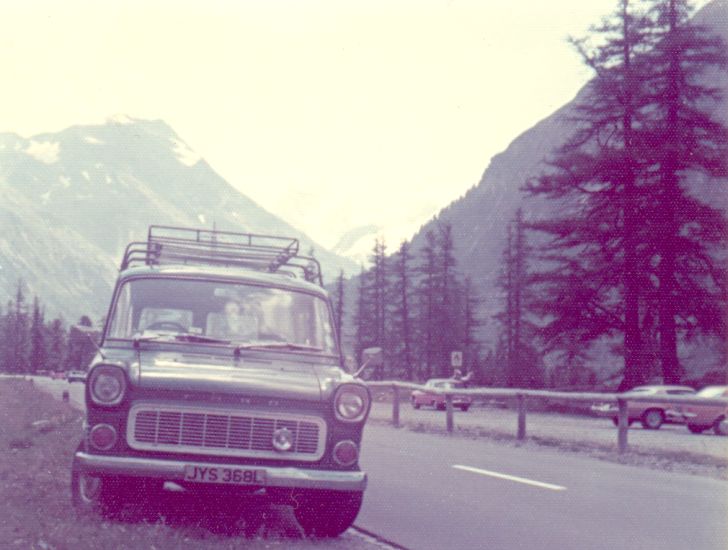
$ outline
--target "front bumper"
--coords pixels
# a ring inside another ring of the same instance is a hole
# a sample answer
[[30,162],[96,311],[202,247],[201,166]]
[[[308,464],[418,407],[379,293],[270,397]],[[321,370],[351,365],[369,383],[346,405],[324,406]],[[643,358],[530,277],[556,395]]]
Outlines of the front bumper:
[[673,423],[677,423],[678,424],[686,422],[689,416],[675,410],[669,409],[665,411],[666,421]]
[[[174,482],[183,482],[185,465],[191,463],[182,461],[100,455],[94,455],[80,451],[75,454],[75,465],[83,471],[92,474],[156,478]],[[255,469],[266,470],[265,487],[273,487],[351,491],[362,491],[366,488],[367,480],[366,473],[358,471],[341,471],[301,469],[292,467],[279,467],[255,466]],[[225,468],[237,467],[232,464],[223,464],[205,463],[205,466]],[[240,468],[247,468],[243,465],[239,465]]]

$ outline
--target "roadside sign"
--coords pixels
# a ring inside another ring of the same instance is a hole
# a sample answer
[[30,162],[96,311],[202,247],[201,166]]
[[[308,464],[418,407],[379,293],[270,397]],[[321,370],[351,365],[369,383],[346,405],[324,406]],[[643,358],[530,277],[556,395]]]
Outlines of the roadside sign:
[[456,367],[462,367],[462,359],[463,359],[462,355],[462,351],[452,351],[450,356],[451,362],[451,366],[455,368]]

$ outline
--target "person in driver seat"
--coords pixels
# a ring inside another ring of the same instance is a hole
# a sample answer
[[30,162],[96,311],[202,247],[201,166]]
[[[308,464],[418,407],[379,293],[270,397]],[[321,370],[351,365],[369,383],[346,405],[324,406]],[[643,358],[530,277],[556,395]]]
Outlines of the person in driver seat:
[[231,300],[225,303],[222,314],[211,314],[210,322],[211,326],[208,327],[208,332],[216,337],[234,340],[252,341],[258,339],[259,327],[258,318],[246,306],[239,304],[237,301]]

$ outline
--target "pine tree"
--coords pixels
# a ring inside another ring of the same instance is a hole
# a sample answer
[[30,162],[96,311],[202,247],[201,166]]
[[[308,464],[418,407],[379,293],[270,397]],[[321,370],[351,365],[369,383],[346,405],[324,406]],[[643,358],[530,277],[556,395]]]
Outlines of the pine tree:
[[62,319],[56,318],[50,324],[48,328],[48,355],[47,364],[50,371],[61,371],[66,363],[66,358],[68,354],[68,347],[66,330]]
[[711,70],[725,73],[728,63],[726,45],[719,37],[710,35],[706,29],[689,21],[692,9],[687,0],[653,0],[651,14],[654,27],[654,49],[646,56],[644,81],[649,104],[644,151],[649,160],[648,172],[658,189],[649,216],[654,252],[652,264],[656,266],[660,356],[664,383],[680,382],[683,371],[678,359],[678,340],[680,335],[699,330],[716,335],[722,343],[726,337],[726,268],[723,260],[727,241],[726,219],[721,211],[698,201],[690,193],[688,178],[695,178],[698,173],[708,180],[728,177],[728,129],[706,112],[706,107],[717,105],[723,91],[711,84]]
[[481,306],[481,302],[472,283],[471,277],[466,277],[464,281],[462,303],[462,320],[463,326],[462,335],[463,365],[467,373],[476,373],[480,353],[477,335],[478,330],[483,324],[478,313]]
[[393,358],[399,372],[408,380],[415,380],[413,352],[414,354],[412,307],[413,277],[411,264],[412,258],[408,242],[403,240],[397,253],[393,259],[393,281],[391,289],[391,299],[392,307],[390,315],[391,321],[391,331],[393,343]]
[[462,341],[461,334],[462,319],[458,314],[460,310],[460,301],[462,297],[462,291],[456,270],[455,247],[452,232],[452,225],[448,222],[438,225],[438,264],[439,302],[437,310],[438,342],[438,353],[436,358],[439,368],[438,374],[443,377],[451,376],[450,361],[450,352],[459,350]]
[[334,300],[334,315],[335,329],[341,345],[343,342],[343,326],[345,302],[345,285],[344,272],[342,268],[337,279]]
[[626,0],[622,0],[613,18],[594,30],[600,43],[591,49],[586,41],[575,41],[585,60],[597,74],[577,109],[575,137],[552,158],[549,171],[526,186],[529,192],[559,201],[559,209],[568,215],[532,224],[533,228],[548,237],[540,261],[548,267],[538,274],[543,299],[535,307],[547,322],[542,333],[551,349],[584,349],[597,339],[609,338],[622,347],[625,366],[621,390],[645,382],[651,370],[650,353],[643,338],[650,331],[652,301],[658,304],[660,353],[664,382],[679,382],[682,372],[677,358],[678,340],[700,330],[725,338],[726,302],[725,269],[718,260],[726,245],[726,222],[723,213],[697,200],[689,191],[689,179],[726,177],[727,139],[726,128],[706,114],[706,109],[716,104],[720,91],[704,83],[706,69],[726,69],[726,49],[723,43],[690,23],[688,3],[682,0],[654,0],[652,13],[636,12]]
[[354,345],[355,359],[358,364],[361,360],[363,350],[374,345],[372,328],[373,326],[373,318],[372,303],[370,295],[370,286],[368,280],[371,274],[361,266],[358,282],[356,308],[354,317],[355,333],[355,341]]
[[646,380],[640,330],[640,296],[650,284],[645,272],[644,232],[639,223],[646,196],[638,176],[642,166],[637,130],[643,123],[645,99],[640,89],[641,80],[637,61],[651,46],[648,21],[632,9],[628,0],[621,0],[615,13],[592,31],[596,38],[596,47],[588,40],[573,40],[585,62],[597,73],[584,98],[577,104],[573,122],[577,129],[573,137],[550,158],[548,171],[526,185],[527,192],[559,202],[560,217],[529,224],[545,240],[539,264],[546,267],[533,277],[542,298],[532,303],[532,310],[546,320],[542,333],[548,351],[573,349],[575,344],[586,348],[597,339],[621,337],[624,360],[623,387],[631,387]]
[[46,356],[45,327],[42,310],[39,301],[35,296],[33,304],[33,312],[30,331],[30,344],[31,346],[29,367],[31,372],[35,372],[40,369],[45,369],[46,365]]
[[386,244],[383,238],[378,237],[375,241],[375,245],[370,259],[372,263],[371,274],[371,295],[373,315],[373,345],[383,348],[385,363],[377,367],[377,378],[381,380],[384,376],[384,369],[387,365],[391,352],[392,342],[387,331],[388,321],[388,315],[387,298],[389,294],[389,287],[388,264],[386,256]]
[[531,250],[527,243],[522,210],[518,209],[513,221],[507,226],[507,244],[503,253],[503,271],[499,280],[499,285],[503,293],[504,310],[496,316],[503,327],[502,341],[506,367],[505,384],[511,387],[537,387],[543,384],[543,373],[541,367],[541,360],[532,343],[535,338],[537,330],[533,323],[528,320],[527,315],[528,307],[532,300],[529,290],[530,281],[527,265]]
[[520,337],[516,329],[516,318],[522,318],[523,312],[517,305],[523,284],[523,276],[517,269],[517,262],[513,259],[519,254],[514,243],[514,223],[509,223],[507,227],[507,239],[503,254],[503,270],[499,281],[499,285],[504,295],[504,311],[495,317],[500,320],[503,327],[502,339],[505,355],[505,377],[506,385],[510,387],[518,386],[517,348]]
[[417,353],[419,366],[418,378],[422,380],[435,374],[438,347],[438,336],[439,305],[438,294],[439,286],[437,263],[437,245],[435,233],[429,229],[425,235],[425,245],[421,251],[421,262],[417,268],[417,274],[418,282],[416,290],[418,309],[416,314],[417,320],[417,338],[419,342]]
[[26,309],[25,296],[23,290],[24,282],[20,279],[17,284],[15,300],[11,307],[9,325],[9,329],[7,335],[9,344],[8,367],[8,371],[16,373],[27,373],[29,370],[29,344],[30,340],[28,316]]
[[[9,324],[9,314],[2,311],[2,307],[0,304],[0,372],[9,372],[9,333],[10,329]],[[7,309],[8,313],[11,309],[11,303],[8,302]]]
[[413,356],[420,366],[416,377],[422,379],[433,376],[448,377],[452,375],[450,364],[450,353],[457,350],[462,351],[464,326],[465,296],[463,284],[458,274],[452,227],[450,223],[438,223],[435,230],[429,230],[425,235],[425,244],[419,251],[419,262],[413,271],[415,307],[412,307],[415,345],[413,349]]
[[478,301],[469,282],[465,286],[458,277],[451,225],[441,223],[435,231],[427,231],[426,243],[415,260],[406,241],[402,243],[397,253],[390,257],[386,257],[386,247],[383,240],[377,239],[371,256],[372,268],[366,271],[362,268],[359,280],[357,308],[354,318],[356,329],[356,350],[357,356],[366,346],[381,346],[385,351],[386,373],[382,368],[375,376],[403,377],[410,380],[422,380],[434,376],[450,376],[450,351],[464,350],[470,364],[474,364],[478,351],[476,335],[480,322],[477,316]]

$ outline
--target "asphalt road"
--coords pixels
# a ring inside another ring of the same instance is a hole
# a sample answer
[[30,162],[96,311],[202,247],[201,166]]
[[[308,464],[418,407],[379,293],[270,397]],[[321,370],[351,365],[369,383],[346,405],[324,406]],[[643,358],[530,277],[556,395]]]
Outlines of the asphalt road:
[[363,509],[357,520],[358,525],[408,548],[425,549],[527,549],[534,548],[568,550],[603,549],[715,550],[728,548],[728,482],[702,477],[663,472],[611,463],[554,451],[510,447],[484,441],[412,432],[368,424],[365,431],[362,464],[370,479]]
[[49,391],[56,399],[62,399],[64,390],[69,392],[69,400],[77,409],[84,410],[85,384],[77,382],[69,383],[65,380],[56,380],[45,377],[35,376],[31,377],[38,386],[45,391]]
[[[370,424],[366,427],[363,445],[362,466],[369,474],[369,486],[356,525],[404,547],[414,549],[457,549],[516,550],[533,548],[567,550],[631,549],[648,550],[720,550],[728,548],[728,482],[705,477],[658,471],[596,460],[592,458],[547,449],[501,445],[495,442],[421,433]],[[64,389],[69,389],[71,401],[83,403],[83,384],[46,380],[37,381],[59,398]]]

